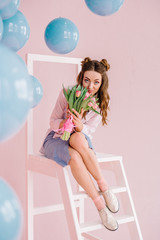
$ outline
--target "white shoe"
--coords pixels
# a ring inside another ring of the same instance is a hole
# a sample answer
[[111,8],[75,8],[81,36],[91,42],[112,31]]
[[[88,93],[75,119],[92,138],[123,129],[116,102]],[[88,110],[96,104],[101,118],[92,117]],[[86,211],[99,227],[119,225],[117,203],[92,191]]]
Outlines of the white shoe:
[[99,214],[103,224],[108,230],[114,231],[118,229],[118,224],[116,220],[112,215],[107,208],[107,207],[99,211]]
[[114,193],[110,190],[106,190],[105,192],[102,192],[102,194],[104,198],[106,205],[111,212],[114,213],[118,212],[119,210],[119,202],[117,198]]

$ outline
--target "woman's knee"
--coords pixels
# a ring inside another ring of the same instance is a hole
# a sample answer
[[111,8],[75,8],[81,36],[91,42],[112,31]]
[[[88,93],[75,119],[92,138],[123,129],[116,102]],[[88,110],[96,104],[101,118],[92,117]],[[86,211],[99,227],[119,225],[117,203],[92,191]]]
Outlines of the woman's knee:
[[88,147],[88,143],[84,135],[85,134],[83,134],[79,132],[75,132],[77,133],[73,133],[70,138],[70,142],[69,142],[71,146],[75,149],[76,149],[84,147]]
[[81,164],[82,160],[83,161],[80,154],[75,150],[73,148],[69,147],[69,151],[71,158],[69,162],[69,165],[73,164],[76,165],[74,164],[78,165]]

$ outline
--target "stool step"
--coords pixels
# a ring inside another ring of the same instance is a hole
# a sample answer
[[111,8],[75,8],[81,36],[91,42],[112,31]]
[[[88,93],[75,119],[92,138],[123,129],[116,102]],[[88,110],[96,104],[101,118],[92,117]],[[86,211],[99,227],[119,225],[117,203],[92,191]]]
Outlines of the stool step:
[[[27,156],[29,157],[28,158],[27,165],[28,170],[39,173],[45,175],[53,177],[56,177],[56,173],[57,163],[51,159],[46,158],[44,155],[40,154],[31,154]],[[102,153],[96,153],[96,156],[99,163],[113,162],[118,161],[122,161],[122,157],[120,156],[110,154]],[[65,166],[68,167],[68,166],[69,165]]]
[[98,162],[102,163],[103,162],[109,162],[118,161],[122,161],[122,156],[109,154],[104,153],[100,153],[96,152],[96,155]]
[[33,215],[37,215],[49,213],[59,211],[64,210],[64,205],[62,204],[53,204],[55,205],[50,205],[42,207],[39,207],[33,208]]
[[102,239],[98,237],[93,235],[90,233],[82,233],[82,236],[88,239],[93,240],[102,240]]
[[[56,204],[52,205],[40,207],[33,208],[33,214],[36,215],[42,214],[64,210],[64,205],[62,204]],[[74,194],[73,193],[73,197],[74,201],[75,201],[87,198],[89,197],[87,193],[85,191],[81,191],[81,192]],[[111,189],[114,193],[118,193],[125,192],[127,191],[126,187],[112,187]],[[74,206],[79,207],[79,204],[74,203],[77,204]],[[100,191],[99,192],[101,195]]]
[[[97,230],[105,227],[103,225],[100,221],[95,221],[97,222],[93,222],[82,224],[80,225],[81,231],[81,233],[92,231]],[[134,216],[123,215],[123,216],[116,217],[118,224],[122,224],[132,222],[134,221]]]
[[[73,199],[76,200],[83,199],[84,198],[88,198],[89,197],[87,193],[85,191],[81,191],[81,192],[73,194]],[[117,193],[126,192],[127,190],[127,188],[125,187],[111,187],[110,189],[114,192],[112,193]],[[99,192],[101,195],[100,191]]]

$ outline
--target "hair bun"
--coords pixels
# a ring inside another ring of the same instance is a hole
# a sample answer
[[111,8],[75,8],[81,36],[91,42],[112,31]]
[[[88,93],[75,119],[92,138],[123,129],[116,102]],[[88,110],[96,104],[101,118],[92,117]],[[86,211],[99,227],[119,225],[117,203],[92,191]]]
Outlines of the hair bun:
[[90,59],[92,58],[87,57],[85,58],[83,58],[85,59],[81,61],[82,65],[82,66],[86,63],[93,60]]
[[99,62],[102,63],[105,67],[107,72],[110,68],[110,65],[107,61],[106,59],[103,59]]

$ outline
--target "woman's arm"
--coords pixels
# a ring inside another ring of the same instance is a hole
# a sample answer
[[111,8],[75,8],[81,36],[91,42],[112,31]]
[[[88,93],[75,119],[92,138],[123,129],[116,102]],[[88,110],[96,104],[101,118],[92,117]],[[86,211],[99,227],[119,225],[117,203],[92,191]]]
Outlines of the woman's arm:
[[96,130],[98,126],[102,119],[102,116],[99,114],[97,114],[93,112],[90,113],[92,114],[91,118],[90,118],[85,122],[83,124],[83,128],[81,132],[86,134],[87,135],[91,138],[92,138],[92,135]]

